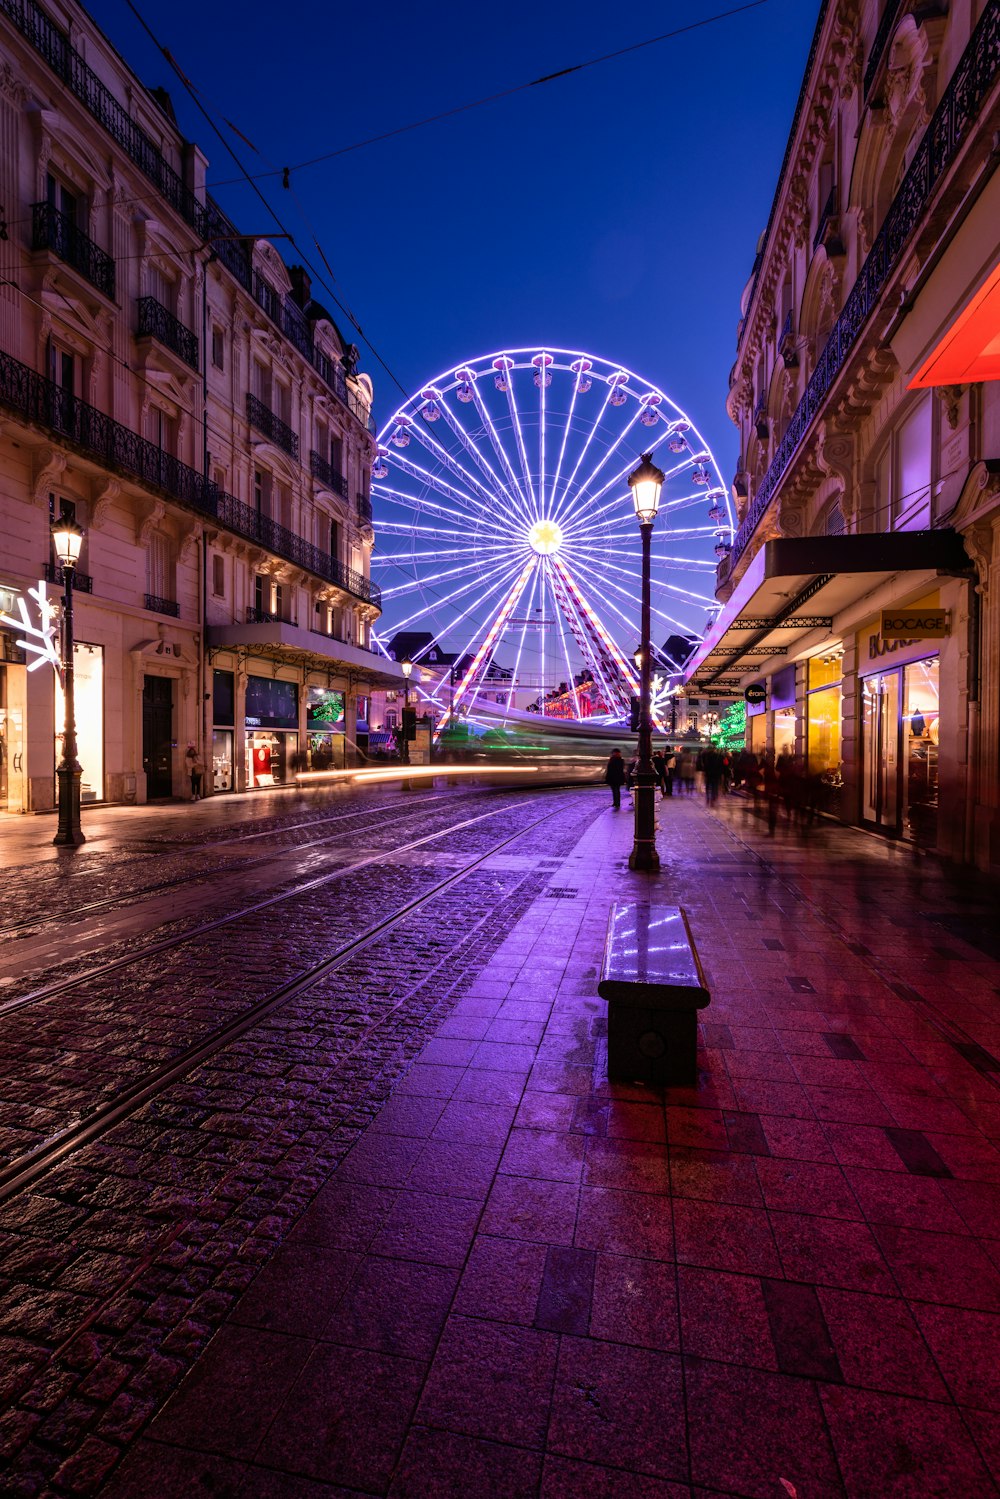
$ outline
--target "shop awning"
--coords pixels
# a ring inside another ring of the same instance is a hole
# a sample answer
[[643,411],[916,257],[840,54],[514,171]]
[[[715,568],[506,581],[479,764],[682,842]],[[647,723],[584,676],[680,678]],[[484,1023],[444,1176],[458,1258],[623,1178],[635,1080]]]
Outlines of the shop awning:
[[208,627],[206,631],[207,645],[212,649],[241,650],[251,655],[263,656],[303,667],[350,675],[374,688],[404,688],[404,677],[398,664],[375,652],[327,636],[286,621],[271,620]]
[[685,684],[693,688],[738,688],[742,677],[762,670],[768,658],[785,656],[798,640],[814,631],[832,631],[836,615],[870,593],[881,583],[903,573],[938,575],[967,574],[971,565],[960,536],[951,529],[783,539],[768,541],[758,552],[685,670]]

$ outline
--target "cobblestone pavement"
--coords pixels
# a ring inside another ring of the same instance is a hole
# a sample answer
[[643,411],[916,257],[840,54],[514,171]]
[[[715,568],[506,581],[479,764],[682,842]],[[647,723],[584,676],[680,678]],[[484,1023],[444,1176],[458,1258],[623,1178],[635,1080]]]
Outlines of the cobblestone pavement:
[[[374,1112],[413,1055],[449,1010],[453,993],[488,957],[540,887],[539,860],[552,866],[594,814],[593,796],[482,794],[425,804],[403,827],[369,829],[356,856],[368,861],[303,893],[293,890],[257,917],[239,917],[209,934],[176,932],[182,943],[144,960],[145,932],[127,966],[0,1016],[6,1148],[17,1156],[77,1119],[85,1121],[125,1087],[317,961],[351,943],[506,839],[509,848],[402,919],[96,1141],[78,1151],[0,1209],[0,1387],[7,1412],[0,1426],[0,1460],[9,1464],[3,1493],[91,1492],[180,1377],[233,1301]],[[401,858],[393,849],[450,830]],[[219,912],[228,903],[224,884],[215,891]],[[129,957],[127,942],[111,956]]]
[[[415,852],[390,900],[425,889],[521,826],[528,831],[358,952],[1,1210],[0,1328],[8,1414],[1,1425],[9,1494],[344,1499],[351,1495],[653,1499],[997,1495],[1000,1478],[1000,1035],[995,893],[867,836],[828,827],[768,833],[743,804],[673,800],[660,806],[661,876],[629,874],[630,817],[607,810],[600,792],[506,802],[495,819]],[[610,900],[625,896],[685,906],[714,997],[702,1017],[699,1086],[661,1093],[607,1084],[604,1006],[594,997]],[[176,994],[175,1021],[227,1001],[195,987],[186,1006],[178,976],[153,994],[152,1046],[163,992]],[[102,1027],[116,1020],[94,995],[80,1021],[94,1026],[94,1076]],[[344,884],[317,893],[337,922]],[[296,956],[283,931],[273,939],[286,967]],[[219,957],[234,984],[240,967],[227,949]],[[303,941],[321,940],[302,911]]]

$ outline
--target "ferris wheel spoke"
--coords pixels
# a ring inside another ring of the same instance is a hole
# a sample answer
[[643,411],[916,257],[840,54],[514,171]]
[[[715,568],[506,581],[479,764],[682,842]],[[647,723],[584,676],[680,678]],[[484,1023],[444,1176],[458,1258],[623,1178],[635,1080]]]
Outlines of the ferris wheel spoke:
[[595,434],[600,430],[610,403],[611,397],[614,392],[614,387],[609,384],[604,400],[588,432],[580,452],[577,457],[570,475],[565,484],[562,495],[555,504],[554,518],[557,519],[564,511],[564,502],[571,489]]
[[[593,501],[591,495],[591,486],[613,455],[630,434],[639,421],[643,408],[639,407],[612,444],[608,447],[599,461],[589,474],[586,480],[579,485],[575,498],[581,505],[580,516],[586,515],[590,505]],[[624,471],[620,469],[594,498],[602,496],[608,488],[619,482]],[[630,469],[635,460],[630,458],[624,469]],[[567,495],[566,503],[571,504],[573,500]]]
[[[562,561],[556,564],[558,574],[566,585],[574,606],[583,622],[588,635],[594,643],[599,642],[609,661],[625,684],[629,694],[636,690],[636,679],[633,667],[627,660],[611,633],[590,603],[576,578]],[[623,695],[616,684],[612,685],[607,672],[602,672],[610,700],[621,706],[625,705]]]
[[[508,707],[516,689],[525,640],[530,624],[539,578],[540,568],[535,574],[521,631],[515,659],[512,680],[513,685],[512,692],[508,696]],[[505,713],[504,724],[509,714]]]
[[[453,704],[457,705],[475,677],[485,659],[491,658],[498,639],[523,592],[525,586],[537,567],[538,557],[532,557],[523,567],[503,602],[455,692]],[[448,714],[454,711],[454,705]]]
[[[573,554],[581,556],[587,562],[600,568],[602,575],[612,573],[628,580],[634,585],[636,581],[636,573],[611,562],[606,559],[595,559],[588,557],[585,549],[580,548]],[[684,589],[663,579],[657,579],[657,587],[661,590],[666,590],[705,605],[711,602],[715,602],[714,598]]]
[[570,660],[564,625],[564,617],[553,588],[550,574],[547,580],[553,595],[553,616],[556,622],[560,642],[566,667],[568,688],[572,693],[577,719],[581,718],[580,702],[574,672]]
[[[397,465],[415,482],[432,490],[453,506],[458,505],[466,516],[473,516],[482,524],[498,524],[503,518],[497,515],[495,506],[488,506],[475,496],[467,494],[449,483],[443,477],[424,468],[408,456],[404,455],[396,458]],[[399,497],[400,502],[414,503],[419,497],[408,497],[403,490],[389,491],[389,493]]]
[[422,422],[413,426],[413,434],[425,449],[436,458],[441,465],[456,478],[462,480],[472,493],[471,497],[478,508],[489,514],[495,511],[497,497],[488,486],[467,468],[441,443],[431,434],[426,423]]
[[[636,595],[606,576],[603,571],[599,572],[586,564],[579,563],[580,570],[588,576],[593,591],[610,608],[621,614],[622,618],[627,618],[602,589],[609,589],[634,607],[637,607]],[[651,614],[671,626],[671,629],[684,633],[686,629],[683,622],[668,614],[655,605],[651,605]],[[628,620],[633,629],[637,628],[633,620]]]
[[449,620],[449,627],[459,622],[475,609],[480,607],[493,593],[497,591],[518,571],[519,563],[512,564],[506,563],[476,576],[460,588],[453,590],[433,601],[395,625],[396,633],[407,628],[418,620],[434,619],[446,606],[474,591],[486,580],[490,580],[490,586],[483,590],[455,620]]
[[516,435],[517,447],[522,469],[529,506],[529,513],[537,507],[537,497],[532,483],[528,458],[514,390],[513,370],[509,369],[505,381],[507,402]]
[[495,501],[499,501],[505,505],[509,502],[509,496],[504,481],[500,478],[442,395],[438,404],[447,424],[469,456],[483,475]]
[[[435,573],[422,573],[420,577],[411,579],[398,585],[382,586],[381,590],[383,599],[396,598],[467,572],[467,563],[454,568],[441,570]],[[411,563],[416,559],[410,558]]]
[[[372,493],[373,499],[392,505],[399,505],[407,509],[425,513],[444,516],[464,524],[483,524],[483,518],[478,510],[470,511],[463,507],[457,509],[452,506],[443,505],[431,500],[425,495],[414,495],[405,490],[380,484],[373,486]],[[449,489],[441,488],[436,491],[447,499],[455,499]],[[379,523],[380,529],[384,523],[380,519]],[[425,479],[421,478],[420,482],[429,482]]]
[[[467,561],[468,549],[455,547],[442,550],[392,553],[375,553],[372,558],[382,567],[412,564],[416,559],[423,563],[430,560],[439,561],[462,559]],[[477,553],[488,552],[495,556],[507,553],[509,549],[506,544],[496,543],[480,543],[477,547]]]
[[509,498],[517,504],[526,520],[531,519],[527,501],[522,489],[520,480],[512,464],[477,384],[472,386],[474,402],[483,422],[495,452],[513,488],[513,493],[509,492]]

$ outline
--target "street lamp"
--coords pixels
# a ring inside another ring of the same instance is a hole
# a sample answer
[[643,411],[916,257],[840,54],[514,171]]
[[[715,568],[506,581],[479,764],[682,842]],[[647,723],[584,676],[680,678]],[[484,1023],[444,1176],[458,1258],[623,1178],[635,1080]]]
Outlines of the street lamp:
[[405,657],[399,664],[404,677],[404,702],[401,745],[401,761],[405,764],[409,763],[408,717],[409,701],[409,682],[413,667],[413,662],[409,657]]
[[651,872],[658,871],[660,864],[655,838],[655,796],[657,777],[652,762],[652,728],[650,712],[651,665],[651,539],[665,473],[652,462],[652,453],[644,453],[639,466],[627,477],[642,538],[642,564],[641,642],[636,654],[640,675],[640,711],[638,741],[638,760],[633,801],[635,809],[634,843],[629,862],[630,869]]
[[73,581],[84,538],[83,529],[71,518],[64,515],[52,523],[51,532],[55,552],[62,569],[64,588],[64,610],[62,640],[64,712],[64,731],[61,757],[56,771],[57,783],[58,824],[53,843],[58,846],[77,846],[86,841],[81,827],[80,804],[82,770],[77,757],[74,681]]

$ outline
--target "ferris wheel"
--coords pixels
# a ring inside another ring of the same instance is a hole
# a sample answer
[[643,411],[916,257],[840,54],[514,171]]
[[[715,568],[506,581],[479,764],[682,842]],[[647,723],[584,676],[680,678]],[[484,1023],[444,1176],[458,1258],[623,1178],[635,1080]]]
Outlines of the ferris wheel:
[[622,721],[639,686],[634,654],[639,635],[641,547],[627,480],[641,452],[652,450],[666,476],[652,539],[652,638],[665,673],[679,665],[662,654],[669,636],[701,636],[706,612],[717,606],[711,590],[717,561],[729,551],[735,526],[731,503],[717,461],[692,421],[663,391],[625,367],[576,351],[537,347],[482,355],[436,377],[394,412],[381,430],[371,479],[379,547],[371,561],[382,590],[384,612],[378,639],[383,644],[399,632],[427,637],[414,656],[446,653],[455,662],[450,681],[431,687],[431,702],[443,712],[470,712],[487,689],[506,683],[509,699],[566,717]]

